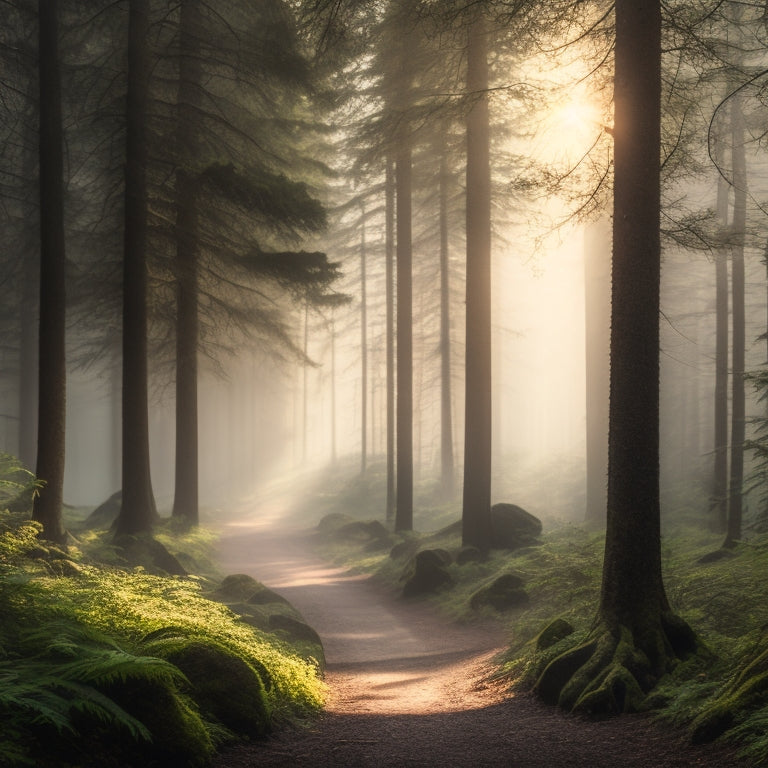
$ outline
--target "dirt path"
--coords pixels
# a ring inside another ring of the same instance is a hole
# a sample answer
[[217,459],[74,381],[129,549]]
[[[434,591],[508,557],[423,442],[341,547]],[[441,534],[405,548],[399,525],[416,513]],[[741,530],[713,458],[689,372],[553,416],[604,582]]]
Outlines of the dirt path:
[[568,766],[591,768],[724,768],[738,764],[732,754],[715,747],[692,748],[680,735],[661,728],[642,717],[623,717],[595,723],[568,716],[526,695],[512,696],[494,685],[481,682],[491,668],[493,654],[505,641],[498,628],[453,626],[422,607],[386,596],[365,580],[324,564],[308,551],[308,533],[241,524],[226,532],[220,546],[221,562],[228,573],[248,573],[288,598],[322,637],[326,654],[329,695],[326,713],[309,727],[285,730],[265,742],[236,748],[221,755],[216,768],[242,768],[246,766],[335,767],[374,768],[407,766],[553,768]]

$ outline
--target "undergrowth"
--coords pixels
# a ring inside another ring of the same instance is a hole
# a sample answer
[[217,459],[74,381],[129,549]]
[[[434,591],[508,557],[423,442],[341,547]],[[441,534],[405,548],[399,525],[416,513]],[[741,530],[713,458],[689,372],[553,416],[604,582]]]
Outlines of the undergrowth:
[[[661,718],[689,731],[692,739],[704,741],[717,738],[738,744],[743,756],[768,764],[768,602],[768,535],[760,534],[740,543],[734,553],[703,563],[699,559],[719,550],[721,535],[711,533],[692,512],[675,517],[674,525],[666,525],[662,545],[665,584],[672,609],[695,629],[702,651],[681,664],[652,691],[645,704]],[[599,597],[604,541],[603,534],[564,522],[547,521],[540,545],[510,552],[494,550],[486,560],[446,566],[452,583],[426,599],[459,623],[492,619],[503,625],[508,634],[508,646],[499,658],[499,675],[515,688],[531,688],[548,662],[586,639],[593,628]],[[390,557],[390,547],[372,551],[370,542],[326,535],[318,537],[318,551],[325,557],[358,573],[367,573],[394,592],[401,592],[408,559]],[[522,577],[530,603],[503,611],[470,607],[470,597],[506,572]],[[396,536],[390,533],[392,546],[407,537],[417,542],[412,549],[440,548],[457,555],[462,545],[456,528],[446,527],[443,531]],[[554,618],[565,619],[574,631],[551,645],[540,644],[538,636]],[[350,496],[341,494],[344,503],[336,507],[326,498],[324,512],[351,514]],[[371,520],[363,512],[353,517]],[[438,518],[445,525],[445,515]]]
[[[15,501],[21,496],[31,499],[35,478],[17,467],[12,457],[0,455],[0,666],[0,766],[104,767],[160,765],[203,766],[223,742],[263,735],[275,724],[316,712],[322,705],[324,691],[317,663],[301,657],[285,638],[249,625],[225,605],[206,596],[217,581],[210,565],[210,535],[201,531],[183,534],[166,527],[156,536],[178,555],[187,552],[184,565],[201,564],[201,576],[167,577],[123,565],[107,534],[77,530],[77,540],[64,551],[38,539],[40,526],[29,520],[30,509]],[[246,689],[250,698],[233,710],[227,700],[235,701]],[[215,663],[217,675],[206,672]]]

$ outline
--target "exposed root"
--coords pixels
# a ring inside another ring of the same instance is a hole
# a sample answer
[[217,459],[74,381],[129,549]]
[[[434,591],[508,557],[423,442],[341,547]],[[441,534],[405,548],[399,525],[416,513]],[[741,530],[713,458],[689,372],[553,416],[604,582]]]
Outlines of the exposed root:
[[540,676],[534,688],[545,702],[557,705],[569,711],[591,714],[615,714],[640,711],[647,694],[664,674],[680,659],[696,649],[695,637],[689,627],[677,617],[665,614],[652,630],[634,634],[627,626],[620,626],[618,631],[611,631],[604,623],[599,626],[588,641],[565,652],[549,663]]

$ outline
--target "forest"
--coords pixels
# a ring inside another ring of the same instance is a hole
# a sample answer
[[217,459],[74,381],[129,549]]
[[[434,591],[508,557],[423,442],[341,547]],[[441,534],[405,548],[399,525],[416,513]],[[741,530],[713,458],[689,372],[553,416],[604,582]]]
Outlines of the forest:
[[442,765],[601,766],[768,765],[768,168],[768,2],[743,0],[192,0],[0,0],[0,216],[4,242],[0,315],[0,765],[53,767]]

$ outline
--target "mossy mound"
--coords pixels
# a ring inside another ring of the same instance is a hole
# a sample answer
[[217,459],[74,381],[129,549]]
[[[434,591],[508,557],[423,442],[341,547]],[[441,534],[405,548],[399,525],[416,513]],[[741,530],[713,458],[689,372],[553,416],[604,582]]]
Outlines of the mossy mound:
[[475,610],[485,607],[489,607],[499,611],[504,611],[509,609],[526,605],[530,602],[529,594],[525,591],[523,579],[516,574],[506,573],[496,578],[489,584],[476,591],[470,598],[470,606]]
[[115,747],[118,753],[124,750],[132,759],[126,765],[158,765],[189,768],[206,765],[214,750],[212,740],[195,703],[188,697],[168,685],[156,680],[129,680],[112,684],[106,692],[117,704],[145,725],[151,735],[151,742],[135,743],[126,736],[117,735]]
[[84,527],[88,529],[109,529],[115,521],[120,511],[122,500],[122,489],[112,495],[93,510],[83,523]]
[[148,534],[146,535],[123,535],[115,539],[114,544],[123,564],[129,567],[141,567],[148,573],[155,575],[170,575],[187,576],[187,572],[176,557],[160,542]]
[[471,546],[463,546],[456,554],[455,560],[458,565],[463,565],[474,562],[480,562],[485,559],[482,552],[477,547]]
[[691,725],[691,738],[694,743],[706,743],[714,740],[736,725],[744,722],[754,711],[768,708],[768,640],[764,640],[760,648],[750,660],[739,669],[733,677],[696,718]]
[[402,593],[404,597],[413,597],[433,593],[452,584],[453,580],[446,567],[452,563],[452,557],[448,551],[441,549],[427,549],[419,552],[415,555],[406,567],[401,578],[404,583]]
[[557,618],[545,627],[535,638],[535,643],[537,650],[545,650],[551,647],[565,638],[573,634],[574,628],[569,622],[561,618]]
[[537,544],[542,531],[542,523],[538,518],[516,505],[508,503],[496,503],[491,508],[492,548],[513,550]]
[[174,664],[190,682],[191,688],[190,693],[205,717],[221,724],[235,734],[250,737],[262,737],[270,731],[270,712],[262,674],[243,659],[217,643],[206,638],[177,637],[158,640],[148,646],[148,651]]
[[241,603],[247,603],[255,605],[264,605],[272,603],[290,604],[285,598],[267,587],[252,577],[246,574],[233,574],[225,577],[210,597],[224,603],[236,602]]

